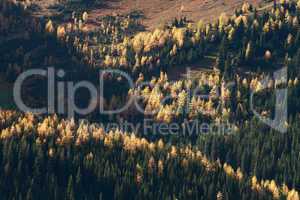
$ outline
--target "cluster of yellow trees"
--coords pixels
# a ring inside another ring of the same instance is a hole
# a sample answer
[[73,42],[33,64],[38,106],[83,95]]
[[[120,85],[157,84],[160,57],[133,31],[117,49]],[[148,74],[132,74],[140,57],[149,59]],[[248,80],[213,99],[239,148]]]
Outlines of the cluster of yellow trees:
[[[101,127],[95,124],[82,123],[78,125],[74,120],[59,119],[56,115],[42,118],[41,117],[30,113],[26,113],[21,115],[11,126],[5,129],[1,130],[0,137],[1,140],[12,138],[20,138],[26,135],[31,135],[35,138],[35,142],[40,145],[47,144],[49,141],[54,139],[56,145],[55,145],[48,149],[48,157],[57,157],[55,148],[61,146],[68,146],[72,144],[79,146],[84,145],[91,141],[103,144],[108,150],[112,150],[116,147],[120,147],[125,151],[135,154],[142,151],[145,151],[153,153],[165,152],[166,157],[156,160],[154,156],[149,157],[148,164],[148,170],[152,170],[157,169],[159,174],[163,173],[164,163],[164,159],[178,159],[183,167],[188,166],[190,162],[199,162],[199,164],[203,165],[209,173],[218,169],[223,169],[226,174],[238,181],[243,181],[246,177],[239,168],[235,171],[229,164],[225,163],[222,166],[219,160],[215,161],[211,161],[200,151],[194,148],[190,145],[183,147],[179,147],[164,143],[162,139],[155,142],[148,141],[146,138],[139,138],[134,133],[128,134],[118,130],[112,130],[107,132]],[[260,183],[254,175],[251,180],[251,188],[255,191],[269,190],[276,200],[281,196],[286,196],[288,200],[299,200],[299,195],[296,190],[289,190],[287,186],[278,187],[274,180],[262,180]],[[1,109],[0,114],[2,121],[17,113],[8,111],[2,110]],[[142,181],[142,173],[139,173],[139,165],[137,162],[137,171],[136,178],[137,182]],[[88,153],[85,159],[93,159],[93,153]]]
[[[246,79],[243,80],[243,83],[245,87],[249,87],[252,90],[256,92],[258,92],[266,88],[263,88],[263,80],[266,80],[264,75],[260,75],[262,76],[256,77],[250,80],[248,85]],[[284,81],[282,80],[276,79],[278,80],[271,79],[267,79],[267,89],[272,89],[280,87],[280,85],[284,84]],[[297,77],[296,78],[288,80],[288,86],[291,87],[295,87],[298,85],[299,81]]]
[[[267,76],[265,75],[255,76],[244,78],[236,74],[235,80],[237,87],[236,93],[233,93],[231,84],[221,79],[220,74],[215,72],[204,72],[195,80],[179,80],[174,82],[170,81],[165,73],[161,73],[159,78],[154,78],[149,82],[152,84],[142,87],[140,87],[138,83],[141,78],[138,79],[137,83],[137,87],[129,91],[129,96],[142,99],[145,113],[147,115],[153,115],[156,120],[159,121],[169,123],[172,121],[176,121],[180,115],[184,114],[189,119],[197,119],[201,115],[214,119],[218,122],[229,119],[232,113],[231,107],[227,104],[231,100],[231,96],[235,96],[239,109],[244,112],[247,107],[244,102],[244,98],[246,98],[250,91],[259,92],[264,89],[271,90],[278,87],[282,84],[281,80],[276,80],[269,78],[266,89],[263,86],[263,82]],[[298,84],[298,78],[288,80],[288,87],[296,87]],[[188,112],[185,114],[185,110],[188,106]],[[222,109],[220,109],[220,105],[222,105]],[[208,92],[203,89],[206,88]],[[195,92],[199,92],[196,95]]]
[[0,115],[0,128],[4,128],[6,126],[10,124],[17,118],[18,114],[16,111],[10,110],[1,110]]
[[[271,16],[268,21],[264,22],[259,21],[253,18],[253,14],[248,3],[244,3],[242,7],[242,11],[238,16],[235,14],[231,17],[224,13],[220,15],[219,20],[215,23],[205,25],[200,21],[195,28],[191,24],[184,28],[178,28],[174,27],[170,29],[157,29],[151,32],[141,32],[131,38],[125,37],[122,43],[112,45],[107,49],[111,49],[108,51],[103,51],[103,47],[100,47],[101,51],[100,54],[104,54],[102,64],[107,67],[111,67],[115,68],[122,67],[132,67],[135,69],[143,69],[143,67],[148,67],[152,68],[161,64],[162,56],[172,58],[179,58],[186,61],[191,61],[193,57],[197,57],[195,47],[208,42],[213,41],[216,36],[219,32],[225,33],[229,40],[234,40],[235,33],[242,21],[244,26],[258,30],[261,28],[266,35],[284,27],[285,24],[297,29],[299,25],[298,16],[291,15],[288,10],[285,9],[283,3],[271,11]],[[245,57],[250,57],[253,46],[249,41],[247,48]],[[265,59],[269,61],[272,57],[272,49],[265,51]],[[287,44],[291,44],[296,36],[290,33],[287,38]],[[90,51],[83,47],[90,47],[83,41],[81,47],[84,49],[81,51],[91,55]],[[129,53],[133,48],[133,52]]]
[[[259,23],[263,23],[253,18],[253,14],[250,10],[250,6],[248,2],[245,2],[242,7],[242,12],[237,15],[235,14],[230,17],[226,13],[222,13],[219,18],[218,23],[218,27],[220,31],[225,31],[228,35],[228,39],[232,39],[237,27],[243,22],[244,26],[253,28],[254,29],[258,29],[261,25],[263,28],[263,32],[268,33],[274,31],[279,28],[280,29],[286,24],[290,25],[295,28],[298,28],[299,20],[297,16],[291,15],[289,11],[285,7],[294,1],[287,1],[282,3],[278,5],[276,9],[273,8],[270,13],[271,14],[270,19],[262,24]],[[298,0],[297,8],[300,9],[300,4]]]
[[[200,21],[196,27],[190,25],[184,28],[161,29],[157,29],[151,32],[141,32],[131,38],[126,37],[125,33],[135,22],[129,19],[117,21],[117,25],[106,21],[101,21],[100,28],[96,30],[92,36],[88,35],[91,31],[87,23],[89,15],[85,12],[79,16],[72,15],[72,22],[65,24],[56,24],[49,20],[45,25],[45,31],[55,35],[61,40],[65,41],[67,45],[81,55],[81,59],[87,62],[93,66],[120,68],[130,68],[134,70],[150,69],[161,64],[162,59],[168,59],[168,61],[163,61],[165,65],[171,64],[176,59],[187,61],[191,61],[192,59],[200,56],[195,47],[213,40],[219,32],[225,33],[230,40],[233,40],[237,28],[241,22],[247,27],[258,28],[262,27],[263,31],[267,34],[279,28],[282,28],[285,23],[298,29],[299,22],[298,17],[290,15],[288,11],[285,10],[283,5],[279,6],[271,12],[272,15],[269,20],[263,24],[257,20],[253,20],[253,14],[250,10],[250,5],[246,2],[242,7],[242,11],[238,16],[234,15],[230,17],[223,13],[220,15],[219,20],[215,23],[204,25]],[[15,23],[8,19],[3,20],[3,15],[0,15],[1,28]],[[250,58],[253,46],[249,41],[247,48],[245,57]],[[41,25],[39,21],[36,21],[31,24],[37,31],[41,31]],[[272,51],[268,49],[265,53],[266,60],[272,59]],[[113,39],[113,43],[107,44],[103,43],[103,38],[115,38],[119,39]],[[292,43],[295,36],[289,33],[287,40],[287,44]],[[284,15],[284,21],[282,21],[282,15]]]
[[[144,68],[146,66],[151,68],[152,67],[158,66],[161,64],[162,54],[165,52],[166,56],[175,57],[179,56],[179,51],[183,48],[185,44],[189,43],[193,45],[200,41],[200,36],[197,38],[196,36],[189,38],[186,36],[188,31],[186,28],[175,28],[175,27],[171,30],[167,29],[163,30],[161,29],[157,29],[152,32],[141,32],[136,35],[131,39],[125,38],[123,42],[119,44],[114,47],[118,53],[114,56],[112,55],[108,55],[105,57],[104,66],[109,67],[118,68],[119,66],[130,67],[128,61],[133,59],[128,56],[128,50],[133,49],[132,55],[134,54],[133,68],[135,70]],[[190,57],[190,62],[195,52],[191,47],[187,56]]]
[[[14,136],[21,136],[24,134],[32,134],[33,132],[32,133],[34,126],[34,122],[36,122],[36,116],[30,113],[26,113],[25,115],[21,115],[21,114],[17,117],[14,120],[10,126],[1,129],[1,133],[0,138],[3,139]],[[8,123],[10,121],[9,120],[4,123]],[[1,112],[8,112],[6,111],[2,111],[1,109]]]
[[[208,116],[215,116],[216,113],[214,108],[216,95],[217,91],[216,90],[220,83],[220,79],[219,74],[215,73],[209,74],[203,73],[199,79],[195,81],[189,80],[181,80],[174,82],[168,81],[168,77],[165,73],[161,73],[159,78],[153,78],[150,85],[143,88],[139,87],[130,90],[129,93],[130,96],[136,96],[144,100],[145,106],[145,114],[153,114],[156,120],[169,123],[175,119],[180,115],[184,113],[187,105],[189,106],[189,118],[195,118],[201,113]],[[204,99],[199,98],[195,96],[188,100],[188,91],[194,92],[196,88],[200,89],[205,86],[208,86],[211,94],[210,98]],[[165,103],[170,100],[171,100],[171,103]]]
[[[74,144],[78,146],[86,144],[91,140],[102,143],[109,149],[111,149],[117,146],[122,146],[123,149],[129,152],[134,153],[141,151],[148,151],[152,152],[163,151],[167,151],[167,159],[178,157],[188,160],[191,159],[198,160],[210,171],[221,165],[210,161],[198,150],[193,150],[191,146],[181,148],[164,144],[163,140],[161,139],[156,142],[150,142],[145,138],[139,138],[133,133],[124,133],[119,130],[111,130],[107,132],[101,127],[95,124],[82,123],[78,126],[73,119],[70,120],[60,119],[55,115],[46,117],[41,119],[40,116],[34,115],[30,113],[22,115],[10,126],[1,130],[0,137],[2,140],[15,137],[22,137],[26,135],[34,135],[38,144],[45,144],[54,137],[56,145],[67,145]],[[49,149],[49,156],[55,156],[55,149]],[[10,111],[2,111],[1,109],[0,116],[5,116]],[[162,167],[163,161],[159,161],[160,168]],[[3,122],[5,117],[2,117]]]
[[82,15],[77,16],[73,13],[71,22],[64,24],[59,24],[55,25],[51,19],[45,24],[45,31],[55,35],[59,40],[64,41],[69,48],[73,49],[81,56],[81,60],[88,62],[92,66],[99,66],[120,67],[118,66],[128,67],[127,48],[126,44],[129,40],[127,37],[134,28],[138,27],[138,22],[130,17],[112,16],[101,19],[98,23],[98,27],[95,28],[88,24],[88,13],[84,11]]
[[[45,32],[53,34],[59,39],[67,43],[70,48],[74,48],[83,57],[81,58],[93,65],[117,68],[126,68],[130,67],[136,69],[146,66],[155,66],[160,64],[161,56],[168,51],[168,56],[176,58],[179,52],[184,46],[189,48],[188,52],[186,52],[188,60],[192,60],[196,53],[191,47],[197,45],[200,41],[200,31],[194,33],[192,28],[183,28],[163,29],[165,30],[157,29],[152,32],[141,32],[130,38],[126,34],[130,29],[131,27],[135,27],[137,22],[131,19],[120,20],[116,25],[103,21],[100,25],[99,29],[91,30],[87,23],[88,15],[85,11],[80,18],[74,16],[72,22],[65,24],[57,24],[57,25],[50,20],[45,24]],[[112,39],[111,43],[106,44],[107,38]],[[193,37],[186,37],[192,33]],[[92,32],[93,36],[88,35]]]
[[256,176],[253,176],[251,179],[251,184],[252,189],[257,191],[259,192],[263,190],[264,189],[271,192],[273,194],[273,198],[276,199],[280,199],[281,196],[286,196],[287,200],[299,200],[300,198],[298,191],[294,190],[296,189],[291,189],[291,190],[284,184],[282,184],[282,186],[275,184],[277,183],[273,180],[261,180],[260,182],[258,181]]
[[[69,47],[76,50],[82,60],[87,62],[93,66],[101,67],[128,68],[135,70],[152,69],[156,66],[160,66],[164,59],[163,65],[174,64],[176,59],[178,64],[182,61],[191,61],[195,58],[200,58],[201,50],[197,49],[199,46],[204,45],[214,40],[218,34],[226,34],[229,40],[234,40],[236,32],[242,21],[245,27],[250,27],[257,30],[261,29],[266,35],[284,27],[284,25],[289,25],[297,29],[299,24],[298,16],[291,15],[289,11],[285,9],[283,4],[278,6],[270,12],[271,16],[268,21],[264,22],[254,19],[251,7],[248,3],[244,3],[240,13],[229,16],[224,13],[221,14],[218,21],[214,23],[205,25],[201,21],[194,27],[190,23],[186,28],[157,29],[151,32],[141,32],[131,38],[126,36],[126,31],[137,22],[130,20],[120,20],[115,24],[103,20],[100,24],[100,28],[93,31],[93,36],[88,35],[91,31],[88,25],[88,13],[85,12],[79,16],[72,15],[72,22],[65,24],[56,24],[49,20],[45,25],[45,31],[54,34],[61,40],[65,41]],[[245,55],[246,58],[251,57],[253,45],[249,41]],[[269,61],[272,57],[272,50],[270,49],[265,52],[265,59]],[[290,33],[287,38],[287,45],[292,43],[296,36]],[[41,29],[41,23],[37,22],[33,24],[37,30]],[[109,43],[103,42],[103,39],[110,40],[106,38],[115,38]],[[285,1],[285,5],[291,3]],[[0,24],[2,18],[0,14]],[[14,24],[10,22],[5,24]]]

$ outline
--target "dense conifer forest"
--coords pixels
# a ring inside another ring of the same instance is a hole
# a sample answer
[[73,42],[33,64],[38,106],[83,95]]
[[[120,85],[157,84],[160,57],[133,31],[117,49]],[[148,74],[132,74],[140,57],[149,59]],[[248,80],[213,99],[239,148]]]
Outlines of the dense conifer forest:
[[[125,110],[116,114],[103,114],[95,111],[85,116],[66,116],[68,99],[57,99],[54,104],[66,105],[61,113],[32,113],[16,109],[4,109],[5,105],[0,105],[0,199],[68,199],[160,199],[164,200],[203,199],[231,200],[236,199],[276,199],[299,200],[300,182],[300,83],[300,1],[282,0],[265,9],[259,9],[246,2],[231,15],[222,12],[215,22],[192,22],[186,17],[177,18],[162,27],[147,31],[141,22],[142,13],[135,11],[125,15],[117,14],[96,18],[96,25],[91,22],[87,7],[96,5],[101,6],[103,1],[91,1],[72,4],[61,2],[54,8],[61,11],[52,16],[38,16],[34,15],[39,8],[35,1],[3,0],[0,4],[0,78],[9,85],[14,83],[21,74],[31,69],[46,69],[64,70],[65,76],[61,76],[61,81],[77,82],[88,80],[98,88],[102,70],[115,69],[125,72],[133,79],[133,85],[128,84],[120,74],[105,73],[104,82],[109,86],[95,104],[104,103],[104,108],[114,110],[132,99],[137,104],[132,104]],[[46,78],[34,76],[27,80],[22,90],[22,97],[27,104],[37,108],[47,105]],[[179,125],[176,133],[161,134],[155,129],[147,132],[142,128],[125,130],[115,127],[105,128],[112,123],[120,124],[123,119],[135,125],[151,120],[151,125]],[[186,134],[186,126],[195,123],[214,124],[214,129],[202,132],[195,128]],[[263,119],[276,117],[277,111],[286,108],[287,118],[281,113],[275,125],[282,125],[280,130],[267,125]],[[90,100],[85,91],[79,91],[74,101],[83,107]],[[286,90],[287,103],[278,103],[276,91]],[[220,133],[217,128],[226,123],[230,128]],[[274,72],[286,72],[286,77],[274,77]],[[185,75],[181,71],[193,69]]]

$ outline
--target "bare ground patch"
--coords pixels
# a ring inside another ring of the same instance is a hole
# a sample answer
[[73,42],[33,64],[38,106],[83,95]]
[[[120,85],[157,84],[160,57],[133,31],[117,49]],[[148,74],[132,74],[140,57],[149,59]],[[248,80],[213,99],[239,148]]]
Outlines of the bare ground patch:
[[[90,15],[91,20],[95,19],[100,16],[115,14],[126,14],[135,10],[143,11],[145,17],[142,22],[148,29],[152,29],[164,24],[177,17],[185,16],[195,22],[201,19],[206,22],[210,22],[216,19],[223,11],[229,14],[233,13],[235,9],[240,8],[244,1],[242,0],[163,0],[121,0],[117,1],[111,1],[107,2],[107,7],[91,10]],[[263,0],[249,0],[248,2],[256,6],[263,5]]]

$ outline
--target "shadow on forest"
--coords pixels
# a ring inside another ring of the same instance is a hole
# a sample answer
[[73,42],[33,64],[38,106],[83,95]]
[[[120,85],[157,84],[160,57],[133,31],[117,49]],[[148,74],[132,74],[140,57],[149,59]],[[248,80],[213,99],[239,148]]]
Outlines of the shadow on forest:
[[[24,13],[20,12],[13,15],[19,23],[12,29],[6,32],[0,33],[4,40],[0,40],[1,45],[0,50],[1,55],[0,60],[1,65],[0,72],[0,76],[4,78],[0,86],[8,85],[12,86],[17,78],[21,73],[31,69],[41,69],[46,70],[53,67],[56,71],[62,69],[66,75],[62,78],[55,77],[61,82],[71,82],[75,84],[84,80],[89,80],[97,89],[99,82],[99,69],[88,68],[86,63],[81,62],[76,56],[73,51],[68,48],[65,44],[60,41],[53,35],[45,34],[43,30],[37,32],[29,27],[28,23],[40,21],[41,27],[45,27],[45,19],[41,18],[37,20],[37,18],[28,13]],[[39,108],[47,106],[47,77],[36,75],[28,78],[22,86],[21,95],[26,105],[32,108]],[[109,91],[107,90],[104,91],[104,96],[110,99],[112,95],[123,96],[127,94],[128,86],[122,82],[117,82],[113,80],[104,80],[111,86]],[[86,107],[91,99],[88,91],[79,89],[74,98],[75,104],[81,108]],[[10,94],[12,94],[12,87],[7,87],[4,91],[1,87],[0,103],[1,107],[6,106],[13,101]],[[67,109],[68,99],[64,99],[55,99],[55,106],[60,101]],[[56,82],[52,88],[58,88]],[[99,114],[91,113],[98,118]],[[4,15],[11,15],[11,13],[4,13]]]

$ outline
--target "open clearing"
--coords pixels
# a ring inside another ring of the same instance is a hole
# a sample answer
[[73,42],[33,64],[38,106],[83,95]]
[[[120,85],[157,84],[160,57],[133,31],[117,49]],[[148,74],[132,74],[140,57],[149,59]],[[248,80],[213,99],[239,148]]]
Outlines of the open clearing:
[[[232,14],[236,8],[240,8],[244,1],[242,0],[121,0],[119,1],[109,1],[104,8],[95,9],[90,12],[90,19],[96,19],[97,17],[112,14],[125,14],[130,12],[134,10],[138,10],[143,12],[145,17],[143,23],[147,29],[152,29],[162,25],[168,22],[176,17],[179,18],[182,16],[186,16],[190,20],[196,22],[200,20],[200,19],[206,22],[213,21],[223,12],[230,14]],[[267,5],[261,0],[249,0],[248,2],[258,7]]]
[[[201,20],[205,22],[211,22],[218,18],[219,15],[223,12],[230,14],[233,14],[234,10],[241,7],[244,1],[245,0],[114,0],[110,1],[105,1],[102,6],[92,6],[87,9],[89,13],[89,20],[93,25],[96,21],[97,17],[108,15],[121,14],[127,14],[133,11],[142,11],[144,18],[142,22],[148,30],[150,30],[163,25],[176,17],[186,16],[190,20],[194,22]],[[35,2],[40,8],[33,13],[36,16],[44,16],[48,17],[52,15],[61,12],[53,8],[59,4],[58,0],[48,0],[50,1],[41,0]],[[264,9],[268,8],[273,3],[267,3],[263,0],[248,0],[248,2],[259,8]]]

